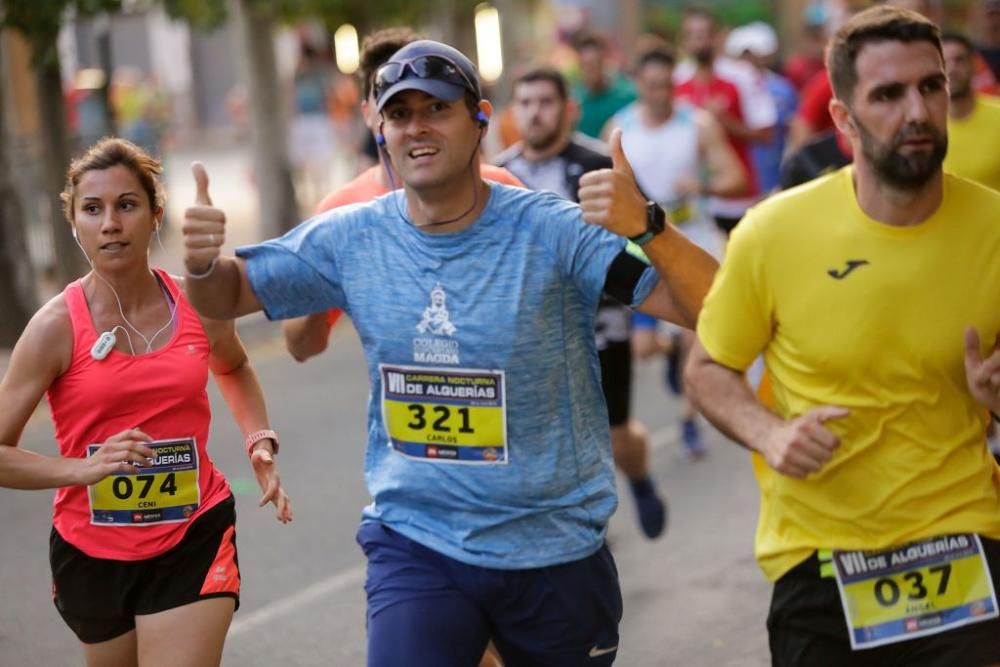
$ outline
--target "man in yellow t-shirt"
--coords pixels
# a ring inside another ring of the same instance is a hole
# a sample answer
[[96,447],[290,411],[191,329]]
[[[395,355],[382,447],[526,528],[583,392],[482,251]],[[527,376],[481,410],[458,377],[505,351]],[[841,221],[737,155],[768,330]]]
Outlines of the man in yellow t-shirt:
[[[978,665],[1000,663],[1000,628],[995,590],[1000,587],[1000,469],[986,451],[987,410],[1000,413],[1000,224],[995,219],[1000,193],[941,171],[946,145],[947,85],[937,27],[918,14],[881,5],[852,17],[833,38],[827,60],[835,95],[830,109],[839,130],[851,140],[856,164],[769,199],[749,211],[732,236],[727,255],[702,310],[686,378],[696,400],[714,425],[751,451],[762,498],[755,550],[762,569],[775,584],[768,624],[773,665]],[[770,411],[756,399],[741,375],[763,352],[774,392]]]
[[1000,98],[978,94],[973,86],[975,49],[969,38],[957,33],[947,33],[942,36],[942,45],[948,80],[951,103],[948,124],[949,148],[944,164],[945,170],[983,184],[1000,192]]

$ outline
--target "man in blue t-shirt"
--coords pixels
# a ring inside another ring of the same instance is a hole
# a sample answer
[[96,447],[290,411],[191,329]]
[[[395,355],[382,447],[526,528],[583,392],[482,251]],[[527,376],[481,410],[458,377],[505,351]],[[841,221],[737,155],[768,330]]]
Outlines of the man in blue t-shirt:
[[582,177],[579,206],[553,195],[485,183],[480,177],[479,146],[493,107],[482,96],[476,68],[458,50],[423,39],[401,49],[375,75],[380,147],[404,187],[370,202],[323,213],[278,239],[238,249],[236,258],[223,258],[224,213],[211,207],[203,167],[194,166],[198,195],[184,222],[188,298],[206,316],[227,319],[263,309],[270,318],[289,318],[336,307],[350,315],[364,344],[371,384],[365,476],[374,502],[366,508],[357,537],[368,558],[368,665],[475,665],[491,635],[507,665],[608,665],[615,659],[622,608],[617,574],[603,537],[617,503],[606,413],[593,334],[596,309],[602,290],[648,313],[692,327],[716,267],[714,260],[665,223],[665,212],[641,198],[616,135],[611,143],[614,166]]

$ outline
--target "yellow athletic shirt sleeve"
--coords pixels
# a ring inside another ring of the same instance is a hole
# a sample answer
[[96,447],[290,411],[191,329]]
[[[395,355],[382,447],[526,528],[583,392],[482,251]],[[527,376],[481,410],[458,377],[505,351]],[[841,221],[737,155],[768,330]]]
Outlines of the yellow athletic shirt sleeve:
[[703,304],[697,327],[698,338],[711,358],[718,363],[738,371],[745,371],[768,343],[773,326],[770,295],[763,269],[764,259],[757,236],[754,212],[752,208],[734,229],[723,261]]

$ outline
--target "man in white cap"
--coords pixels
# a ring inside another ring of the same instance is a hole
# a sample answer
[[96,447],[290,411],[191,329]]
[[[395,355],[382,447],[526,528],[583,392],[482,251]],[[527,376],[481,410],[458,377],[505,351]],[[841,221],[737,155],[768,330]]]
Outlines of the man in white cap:
[[777,35],[769,24],[758,21],[734,29],[727,38],[726,51],[730,57],[742,59],[752,66],[760,78],[776,109],[776,120],[770,137],[751,142],[750,151],[761,193],[767,194],[780,188],[781,161],[783,156],[789,127],[798,106],[798,95],[791,81],[770,69],[779,48]]

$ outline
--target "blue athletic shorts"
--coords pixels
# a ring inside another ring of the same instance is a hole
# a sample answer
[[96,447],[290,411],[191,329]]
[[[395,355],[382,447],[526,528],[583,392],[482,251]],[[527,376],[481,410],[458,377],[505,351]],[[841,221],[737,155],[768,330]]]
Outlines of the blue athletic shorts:
[[612,665],[617,652],[622,605],[616,565],[606,545],[585,559],[560,565],[526,570],[501,570],[468,565],[435,552],[377,522],[363,522],[356,536],[368,559],[366,589],[367,597],[368,667],[477,667],[489,640],[493,641],[507,666],[592,667]]

